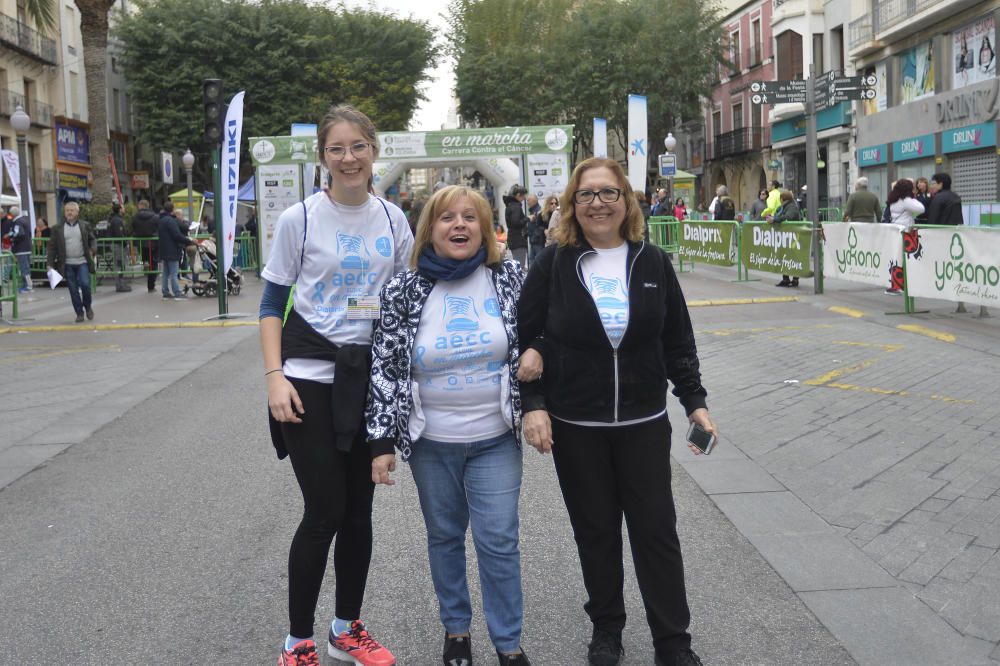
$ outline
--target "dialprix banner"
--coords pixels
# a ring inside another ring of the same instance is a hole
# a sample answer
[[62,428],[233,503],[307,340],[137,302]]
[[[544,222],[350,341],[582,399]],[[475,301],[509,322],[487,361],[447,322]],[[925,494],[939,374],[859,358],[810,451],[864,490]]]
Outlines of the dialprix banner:
[[759,223],[744,223],[742,228],[741,259],[748,270],[756,270],[798,277],[812,277],[810,247],[812,230],[810,225],[790,225]]
[[684,259],[689,259],[696,262],[728,267],[736,264],[736,247],[734,229],[738,226],[732,223],[712,222],[681,221],[680,226],[679,255]]
[[903,248],[902,225],[863,223],[830,223],[823,225],[825,240],[823,255],[823,273],[826,277],[874,285],[884,288],[893,287],[893,274],[902,264]]
[[958,227],[953,229],[914,229],[907,233],[911,236],[906,241],[907,262],[906,266],[908,294],[913,297],[923,297],[959,301],[986,306],[997,306],[1000,302],[1000,232],[984,229]]

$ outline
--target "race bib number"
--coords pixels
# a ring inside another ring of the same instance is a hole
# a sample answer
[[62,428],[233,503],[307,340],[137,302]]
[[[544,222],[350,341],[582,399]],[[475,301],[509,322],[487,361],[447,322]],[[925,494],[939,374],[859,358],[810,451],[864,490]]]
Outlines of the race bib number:
[[348,297],[347,316],[345,317],[349,320],[375,320],[379,318],[380,311],[379,296],[365,296],[363,297]]

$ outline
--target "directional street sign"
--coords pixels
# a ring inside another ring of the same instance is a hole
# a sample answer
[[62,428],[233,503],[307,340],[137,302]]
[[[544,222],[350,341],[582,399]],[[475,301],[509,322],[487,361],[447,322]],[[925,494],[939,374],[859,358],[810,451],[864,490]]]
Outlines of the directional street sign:
[[820,111],[832,105],[847,101],[867,99],[873,99],[877,96],[874,87],[877,83],[877,79],[874,75],[849,77],[841,76],[835,76],[833,72],[829,72],[817,78],[814,85],[816,110]]
[[755,81],[750,84],[750,89],[752,93],[751,100],[753,104],[805,103],[808,82],[804,80],[780,80],[778,81]]

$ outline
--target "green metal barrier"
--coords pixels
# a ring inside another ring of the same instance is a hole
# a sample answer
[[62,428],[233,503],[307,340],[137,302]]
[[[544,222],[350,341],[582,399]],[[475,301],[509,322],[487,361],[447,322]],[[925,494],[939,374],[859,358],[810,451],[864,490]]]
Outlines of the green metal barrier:
[[684,272],[684,262],[679,253],[679,229],[680,223],[674,216],[652,216],[647,221],[650,243],[659,247],[670,254],[676,254],[678,258],[678,272]]
[[0,305],[5,302],[12,302],[12,318],[17,319],[19,315],[18,312],[18,288],[22,283],[20,279],[20,272],[15,257],[11,252],[5,251],[0,252]]
[[819,222],[840,222],[843,218],[843,213],[841,208],[837,207],[829,207],[825,208],[819,208],[818,210]]

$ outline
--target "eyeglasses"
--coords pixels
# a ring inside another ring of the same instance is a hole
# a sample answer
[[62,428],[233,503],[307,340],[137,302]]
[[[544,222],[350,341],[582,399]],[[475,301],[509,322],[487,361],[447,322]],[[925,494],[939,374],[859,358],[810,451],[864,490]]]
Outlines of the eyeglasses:
[[588,190],[578,190],[574,192],[573,199],[576,204],[589,204],[593,202],[595,198],[599,198],[601,202],[610,204],[618,201],[623,190],[616,188],[607,187],[598,191]]
[[[346,156],[348,148],[338,145],[333,145],[324,147],[324,151],[328,158],[335,160],[343,160]],[[350,145],[349,149],[352,155],[356,158],[366,157],[368,149],[373,145],[366,142],[357,142]]]

